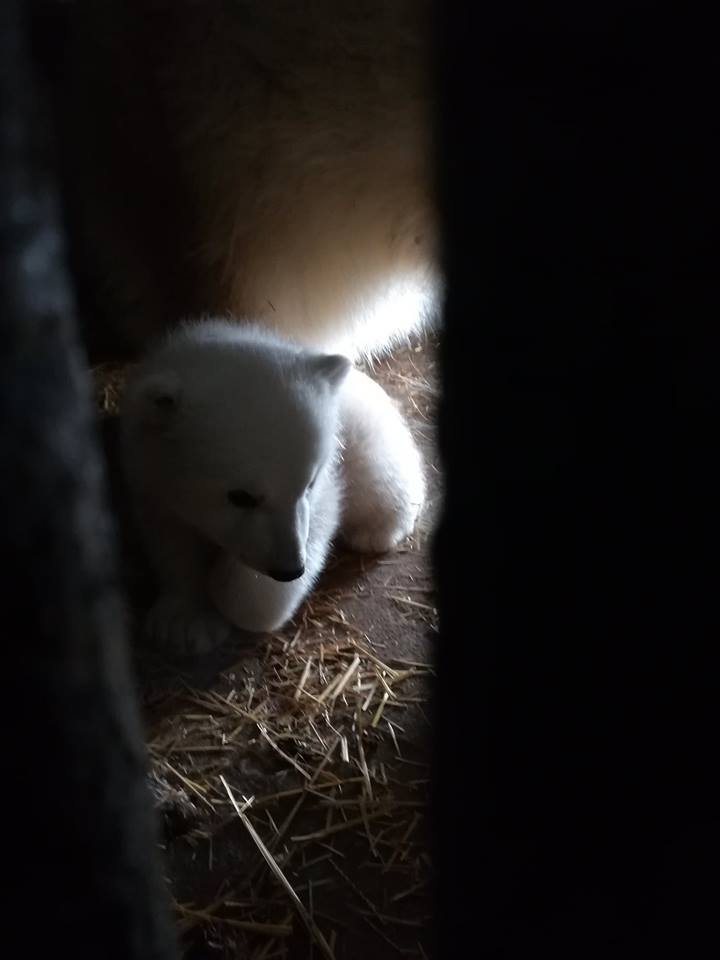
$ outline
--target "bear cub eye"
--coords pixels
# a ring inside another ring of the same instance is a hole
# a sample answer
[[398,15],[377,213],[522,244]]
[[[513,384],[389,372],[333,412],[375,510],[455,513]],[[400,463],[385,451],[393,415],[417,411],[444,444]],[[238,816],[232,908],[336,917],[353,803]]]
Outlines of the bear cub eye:
[[227,493],[227,498],[231,505],[237,508],[244,509],[254,509],[261,505],[261,499],[252,495],[244,490],[232,490]]

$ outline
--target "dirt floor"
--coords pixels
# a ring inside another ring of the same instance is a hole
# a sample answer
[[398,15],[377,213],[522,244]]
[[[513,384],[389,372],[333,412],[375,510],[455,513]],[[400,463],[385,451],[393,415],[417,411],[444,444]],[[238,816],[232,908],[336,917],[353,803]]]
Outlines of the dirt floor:
[[[375,366],[372,374],[397,398],[424,453],[429,487],[428,503],[415,537],[394,554],[374,559],[336,554],[321,584],[291,624],[279,634],[257,640],[242,639],[200,661],[177,663],[162,662],[136,639],[136,659],[145,713],[153,789],[163,818],[163,848],[186,956],[194,960],[328,958],[346,960],[430,957],[432,908],[427,823],[430,747],[428,697],[437,614],[430,566],[430,535],[438,510],[441,490],[434,431],[437,388],[435,343],[425,338]],[[115,419],[110,416],[103,421],[115,500],[125,541],[127,583],[137,615],[151,597],[151,579],[138,554],[116,473]],[[115,370],[98,370],[100,404],[107,411],[117,399]]]

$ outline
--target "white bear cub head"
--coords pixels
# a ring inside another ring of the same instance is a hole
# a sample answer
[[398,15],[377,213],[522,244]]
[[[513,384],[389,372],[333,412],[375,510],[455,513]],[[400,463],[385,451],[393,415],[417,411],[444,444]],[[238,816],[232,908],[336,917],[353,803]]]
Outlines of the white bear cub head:
[[338,391],[351,366],[345,356],[314,354],[260,329],[221,321],[202,321],[175,332],[141,364],[128,386],[123,413],[123,437],[126,467],[132,488],[155,509],[188,527],[247,566],[280,582],[300,578],[305,568],[311,507],[331,480],[338,449]]

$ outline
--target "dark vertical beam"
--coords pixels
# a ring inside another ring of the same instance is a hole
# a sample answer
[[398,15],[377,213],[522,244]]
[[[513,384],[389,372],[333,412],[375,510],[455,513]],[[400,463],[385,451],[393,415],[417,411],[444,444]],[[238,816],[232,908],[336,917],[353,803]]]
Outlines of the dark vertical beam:
[[155,829],[145,785],[145,759],[136,703],[129,676],[123,613],[116,590],[113,537],[105,510],[103,486],[83,359],[75,334],[72,291],[64,265],[64,236],[59,210],[52,132],[53,116],[36,61],[31,56],[29,4],[5,0],[0,8],[0,260],[2,300],[0,311],[0,501],[3,510],[0,537],[3,664],[2,724],[4,920],[0,948],[5,956],[52,956],[65,952],[76,960],[168,960],[175,955],[167,898],[157,856]]
[[447,506],[436,548],[441,604],[436,783],[441,957],[646,957],[674,949],[693,957],[718,953],[717,905],[720,828],[715,762],[720,690],[718,576],[718,338],[717,223],[718,133],[712,27],[689,6],[674,11],[635,0],[617,4],[438,4],[437,31],[440,66],[439,193],[444,217],[447,293],[441,444],[447,475]]

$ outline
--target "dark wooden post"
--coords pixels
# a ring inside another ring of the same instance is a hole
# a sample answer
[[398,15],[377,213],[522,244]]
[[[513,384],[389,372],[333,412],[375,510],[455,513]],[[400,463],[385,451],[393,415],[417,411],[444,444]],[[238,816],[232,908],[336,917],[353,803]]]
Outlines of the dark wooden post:
[[0,12],[0,226],[2,297],[0,312],[1,600],[3,647],[2,742],[3,796],[3,953],[9,957],[71,956],[76,960],[168,960],[175,956],[166,892],[160,871],[155,830],[145,783],[145,757],[135,698],[129,677],[123,611],[116,588],[113,534],[105,509],[103,485],[84,360],[75,335],[72,291],[64,265],[64,236],[59,210],[52,132],[53,117],[31,56],[29,4],[4,0]]
[[717,908],[720,825],[716,764],[720,693],[718,573],[719,414],[718,145],[714,35],[711,21],[691,4],[673,10],[647,3],[438,3],[437,29],[442,97],[438,118],[439,192],[444,217],[447,296],[441,441],[447,475],[447,506],[436,548],[440,609],[437,788],[439,956],[469,958],[711,956],[720,948]]

